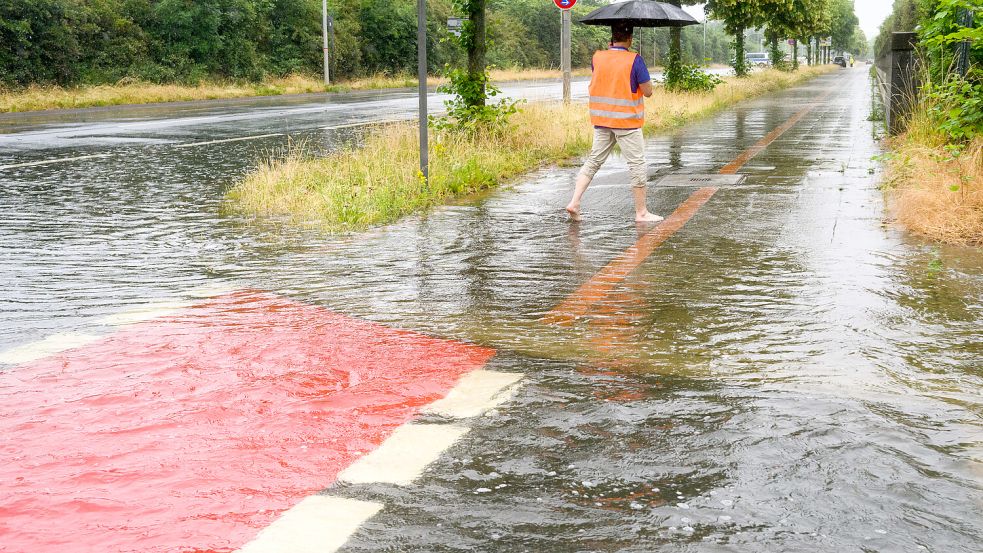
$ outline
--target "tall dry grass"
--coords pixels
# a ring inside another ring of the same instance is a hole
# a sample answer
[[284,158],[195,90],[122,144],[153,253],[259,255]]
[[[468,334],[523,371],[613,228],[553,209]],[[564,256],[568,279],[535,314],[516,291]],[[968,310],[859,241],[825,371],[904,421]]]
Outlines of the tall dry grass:
[[[320,77],[296,74],[280,78],[269,78],[260,83],[207,82],[196,85],[158,84],[128,79],[112,85],[89,85],[74,87],[44,86],[32,86],[21,89],[0,89],[0,113],[124,105],[283,95],[323,92],[341,92],[412,87],[417,86],[416,75],[380,75],[350,80],[326,86]],[[561,72],[548,70],[516,70],[496,69],[491,72],[491,78],[497,82],[562,78]],[[435,86],[447,82],[442,77],[430,77],[428,83]],[[589,70],[580,69],[573,72],[575,76],[589,75]]]
[[[537,104],[525,106],[513,119],[507,131],[492,135],[463,136],[457,133],[433,133],[430,155],[430,180],[425,184],[418,174],[418,130],[410,124],[393,125],[369,134],[363,145],[315,159],[299,148],[283,158],[266,161],[228,192],[230,209],[247,214],[287,217],[295,222],[312,224],[333,231],[355,229],[390,222],[408,213],[436,205],[448,199],[484,190],[541,165],[584,154],[590,147],[592,130],[585,105]],[[793,73],[766,70],[744,79],[730,79],[710,94],[669,93],[659,86],[647,103],[645,133],[658,132],[708,114],[739,101],[793,85],[830,70],[822,66]]]
[[887,186],[890,208],[899,223],[914,232],[938,241],[955,244],[983,246],[983,138],[978,138],[955,155],[953,150],[947,150],[945,140],[934,130],[934,126],[924,112],[915,116],[908,132],[892,142],[894,153],[888,164]]

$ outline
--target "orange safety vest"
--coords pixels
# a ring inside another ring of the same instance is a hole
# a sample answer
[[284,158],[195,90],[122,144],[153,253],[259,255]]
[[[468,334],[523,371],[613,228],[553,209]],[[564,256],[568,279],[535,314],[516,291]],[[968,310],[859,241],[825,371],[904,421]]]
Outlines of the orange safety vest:
[[621,50],[596,51],[593,57],[593,75],[589,86],[591,122],[594,126],[621,129],[640,129],[644,123],[644,99],[640,86],[636,92],[631,92],[631,73],[637,53]]

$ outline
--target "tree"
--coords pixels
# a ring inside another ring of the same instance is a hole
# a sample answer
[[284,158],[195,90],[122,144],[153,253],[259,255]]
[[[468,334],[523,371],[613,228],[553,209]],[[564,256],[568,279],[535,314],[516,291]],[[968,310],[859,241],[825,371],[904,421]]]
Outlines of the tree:
[[869,41],[863,30],[858,26],[855,30],[849,51],[855,54],[859,57],[864,57],[868,55]]
[[892,12],[880,27],[880,32],[875,41],[873,55],[878,56],[884,55],[890,46],[890,37],[892,32],[910,32],[914,31],[922,17],[927,13],[917,0],[895,0]]
[[37,82],[56,82],[60,84],[70,83],[78,77],[78,69],[73,62],[78,55],[79,47],[73,28],[67,23],[72,16],[70,3],[64,0],[4,0],[0,5],[0,79],[19,84],[27,84]]
[[746,30],[757,27],[764,22],[764,12],[762,8],[764,0],[708,0],[706,7],[709,14],[716,19],[722,20],[727,32],[735,38],[735,47],[734,68],[737,76],[744,76],[748,74],[748,69],[745,57],[745,40],[744,35]]
[[462,91],[462,98],[468,107],[479,107],[485,105],[487,98],[487,80],[486,64],[487,42],[486,19],[486,0],[455,0],[455,4],[460,8],[467,18],[461,37],[461,43],[467,54],[467,79],[472,84],[470,88]]
[[829,0],[767,0],[768,4],[765,9],[767,25],[766,35],[771,45],[773,59],[776,66],[780,68],[784,66],[783,55],[778,47],[778,42],[787,38],[794,40],[791,64],[792,69],[798,69],[798,41],[803,38],[810,39],[819,29],[823,28],[827,19]]
[[[681,42],[682,31],[682,27],[671,27],[670,32],[669,54],[667,58],[665,80],[666,78],[666,85],[670,88],[677,84],[682,75],[682,40]],[[699,3],[699,0],[668,0],[670,4],[679,7],[683,5],[693,5]]]
[[831,0],[830,14],[829,35],[832,39],[832,48],[836,51],[844,51],[849,49],[852,43],[855,30],[859,25],[859,20],[855,13],[855,9],[854,0]]

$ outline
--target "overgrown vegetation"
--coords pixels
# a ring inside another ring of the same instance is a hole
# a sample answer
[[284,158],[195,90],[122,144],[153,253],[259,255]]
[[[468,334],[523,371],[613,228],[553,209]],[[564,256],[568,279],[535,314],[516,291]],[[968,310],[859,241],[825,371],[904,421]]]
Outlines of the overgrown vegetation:
[[[430,121],[431,126],[440,131],[456,130],[465,133],[496,132],[508,126],[509,117],[518,111],[519,101],[504,98],[496,103],[487,103],[487,100],[493,100],[501,94],[501,90],[491,82],[490,73],[486,71],[473,80],[464,70],[451,71],[448,83],[438,87],[438,92],[451,94],[452,98],[444,102],[446,114],[441,116],[431,116]],[[477,99],[480,92],[482,101],[478,104]]]
[[955,147],[941,138],[934,120],[924,111],[915,117],[907,134],[895,140],[892,145],[893,153],[888,162],[888,173],[886,184],[892,211],[898,222],[911,231],[941,241],[956,244],[983,246],[983,137],[977,137],[972,141]]
[[975,0],[897,0],[894,14],[885,24],[878,42],[883,48],[888,48],[890,32],[917,29],[921,43],[922,79],[921,97],[906,133],[891,142],[895,154],[889,162],[889,188],[893,209],[900,223],[917,232],[946,242],[983,245],[983,10]]
[[[432,130],[429,182],[419,180],[417,128],[409,124],[388,126],[370,134],[360,147],[353,147],[316,159],[300,148],[283,157],[265,162],[229,192],[229,209],[251,215],[281,217],[333,231],[354,230],[394,221],[405,214],[435,206],[452,198],[486,190],[542,164],[581,155],[589,148],[592,131],[585,105],[536,104],[524,107],[513,116],[504,130],[498,133],[462,133],[455,130]],[[658,87],[653,98],[647,100],[645,132],[651,134],[706,115],[744,99],[790,86],[828,70],[825,66],[795,72],[761,71],[745,79],[730,79],[709,94],[673,92]]]
[[926,109],[938,132],[942,133],[950,143],[957,145],[969,142],[979,136],[983,136],[983,69],[974,69],[968,72],[966,78],[955,78],[944,80],[938,84],[933,84],[926,90],[927,98]]
[[667,68],[665,85],[667,90],[671,91],[694,92],[701,92],[705,93],[712,92],[716,87],[724,82],[720,77],[714,74],[707,73],[698,67],[693,65],[679,65],[674,72]]

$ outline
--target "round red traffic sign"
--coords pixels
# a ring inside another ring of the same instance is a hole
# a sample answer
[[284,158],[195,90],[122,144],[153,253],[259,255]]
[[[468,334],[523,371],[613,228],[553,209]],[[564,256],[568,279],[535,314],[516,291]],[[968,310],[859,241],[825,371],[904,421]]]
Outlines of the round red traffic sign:
[[577,2],[577,0],[553,0],[555,5],[559,8],[564,10],[573,8]]

